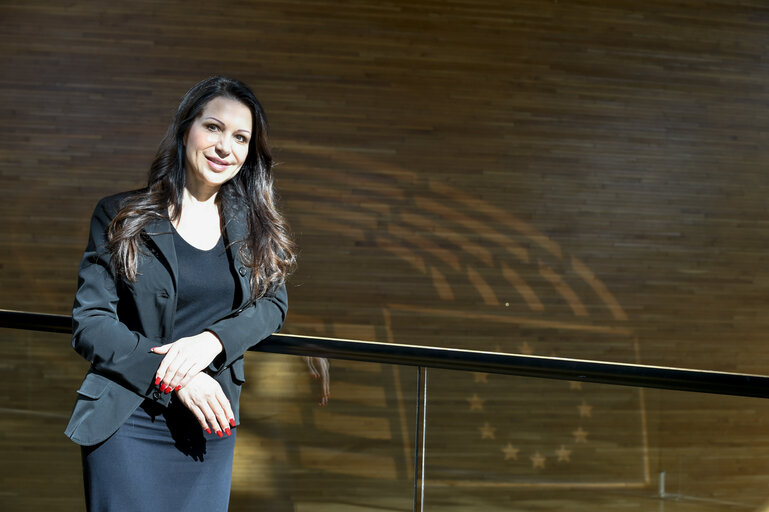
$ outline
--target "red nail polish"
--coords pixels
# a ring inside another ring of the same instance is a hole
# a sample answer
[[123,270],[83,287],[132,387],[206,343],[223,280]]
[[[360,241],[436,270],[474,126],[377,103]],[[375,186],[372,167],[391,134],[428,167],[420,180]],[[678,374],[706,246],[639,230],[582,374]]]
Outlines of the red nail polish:
[[230,436],[231,435],[231,431],[230,428],[225,428],[225,432],[227,436]]
[[161,378],[160,377],[156,377],[155,381],[154,382],[155,386],[156,385],[160,384],[161,380]]
[[177,385],[174,389],[174,391],[177,391],[181,389],[181,385]]
[[207,434],[211,434],[211,429],[207,427],[205,430]]
[[218,430],[217,429],[216,433],[218,437],[222,438],[223,436],[222,432]]
[[230,418],[229,423],[231,427],[235,427],[235,420]]
[[162,383],[160,385],[160,391],[163,392],[165,391],[165,385],[166,384]]
[[164,393],[167,394],[171,392],[172,390],[173,389],[169,386],[165,388]]

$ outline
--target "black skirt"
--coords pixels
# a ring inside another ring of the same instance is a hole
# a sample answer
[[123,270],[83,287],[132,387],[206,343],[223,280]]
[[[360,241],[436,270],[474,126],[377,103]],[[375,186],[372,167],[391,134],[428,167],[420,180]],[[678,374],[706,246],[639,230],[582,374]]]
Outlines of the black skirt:
[[232,428],[232,435],[219,438],[215,433],[206,434],[190,411],[181,404],[173,400],[167,409],[146,400],[120,428],[116,433],[100,444],[82,447],[83,469],[87,510],[92,511],[156,511],[160,510],[180,512],[205,510],[211,512],[228,510],[236,429]]

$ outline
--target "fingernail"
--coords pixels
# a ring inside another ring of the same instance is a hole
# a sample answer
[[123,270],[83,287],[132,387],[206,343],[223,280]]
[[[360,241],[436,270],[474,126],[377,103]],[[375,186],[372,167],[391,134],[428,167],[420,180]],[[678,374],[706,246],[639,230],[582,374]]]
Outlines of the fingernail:
[[165,388],[164,393],[167,394],[171,392],[172,390],[173,389],[169,386]]
[[207,434],[211,434],[211,429],[207,427],[206,429],[205,427],[205,430]]
[[153,347],[149,350],[152,352],[156,351],[155,350],[155,347]]
[[217,429],[216,433],[218,437],[222,438],[223,436],[222,432],[218,430]]
[[231,431],[230,428],[225,428],[225,432],[227,436],[230,436],[231,435]]
[[230,426],[235,427],[235,421],[234,419],[230,419],[229,422]]
[[154,382],[154,385],[156,385],[160,384],[161,380],[161,379],[158,375],[158,378],[157,376]]
[[174,391],[177,391],[181,389],[181,385],[177,385],[174,389]]
[[163,392],[165,392],[165,384],[163,383],[161,383],[160,387],[160,391]]

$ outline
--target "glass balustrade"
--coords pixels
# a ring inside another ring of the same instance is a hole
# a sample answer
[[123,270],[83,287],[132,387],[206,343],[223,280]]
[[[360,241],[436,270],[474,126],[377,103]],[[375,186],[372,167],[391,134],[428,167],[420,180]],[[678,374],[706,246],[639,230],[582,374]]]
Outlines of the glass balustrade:
[[426,428],[423,510],[428,511],[629,511],[769,511],[769,402],[765,399],[728,396],[477,373],[430,369],[427,373]]
[[320,408],[320,382],[312,379],[302,357],[250,352],[246,357],[247,381],[241,401],[241,417],[234,466],[231,510],[265,510],[307,512],[334,512],[382,510],[412,511],[413,481],[413,450],[412,439],[415,420],[416,384],[415,369],[393,365],[337,360],[330,361],[330,400],[327,406]]
[[[331,362],[331,399],[327,407],[320,407],[320,381],[313,380],[303,357],[251,352],[246,355],[246,381],[241,400],[241,417],[235,454],[230,511],[260,510],[306,512],[369,510],[412,510],[413,486],[413,431],[415,422],[416,368],[339,360]],[[67,511],[84,509],[79,448],[62,434],[87,365],[70,347],[71,335],[7,329],[0,329],[2,337],[0,419],[0,443],[4,464],[0,465],[0,502],[4,511],[30,510]]]
[[[312,511],[414,511],[415,472],[419,511],[663,511],[769,511],[769,401],[762,399],[437,369],[423,370],[419,386],[415,367],[339,360],[330,361],[331,399],[327,407],[320,407],[320,381],[312,379],[303,357],[254,352],[248,353],[233,476],[231,510]],[[79,448],[62,435],[86,364],[70,347],[70,335],[1,328],[1,354],[0,442],[5,464],[0,465],[0,497],[4,510],[83,510]],[[423,403],[419,418],[416,407],[421,390]]]
[[69,335],[8,329],[0,329],[0,450],[3,462],[0,466],[0,500],[4,511],[41,510],[61,511],[72,510],[84,510],[83,489],[79,448],[64,436],[63,431],[75,400],[75,392],[88,366],[71,348]]

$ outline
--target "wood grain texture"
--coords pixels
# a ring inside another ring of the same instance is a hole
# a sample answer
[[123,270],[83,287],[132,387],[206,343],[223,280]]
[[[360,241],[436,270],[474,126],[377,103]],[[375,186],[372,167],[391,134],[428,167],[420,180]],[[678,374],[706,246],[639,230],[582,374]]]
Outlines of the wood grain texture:
[[[90,211],[101,196],[142,185],[151,159],[178,100],[193,83],[215,72],[238,77],[253,86],[271,121],[278,189],[302,251],[299,268],[290,283],[291,309],[286,329],[295,333],[646,363],[766,374],[769,297],[767,176],[769,8],[760,1],[436,1],[251,1],[228,5],[199,1],[35,1],[0,3],[0,176],[5,197],[0,206],[0,307],[57,313],[69,312]],[[425,504],[443,510],[509,510],[514,502],[522,510],[657,510],[657,475],[666,471],[668,492],[689,498],[666,501],[667,510],[756,510],[765,505],[768,409],[762,401],[598,387],[581,389],[522,380],[500,380],[438,372],[434,385],[433,484]],[[332,375],[340,397],[325,412],[314,411],[312,386],[299,360],[251,357],[244,411],[251,423],[239,442],[232,510],[328,510],[409,509],[414,382],[412,370],[339,363]],[[17,510],[79,507],[77,450],[60,435],[82,368],[65,339],[4,331],[2,354],[5,392],[2,448],[26,469],[3,468],[0,493]],[[54,467],[74,477],[41,493]],[[560,449],[571,450],[571,466],[557,460]],[[495,429],[496,439],[482,439],[484,423]],[[358,461],[357,478],[339,461]],[[364,425],[365,435],[353,436],[349,425]],[[589,433],[585,444],[572,434],[579,428]],[[511,412],[529,418],[519,429]]]

